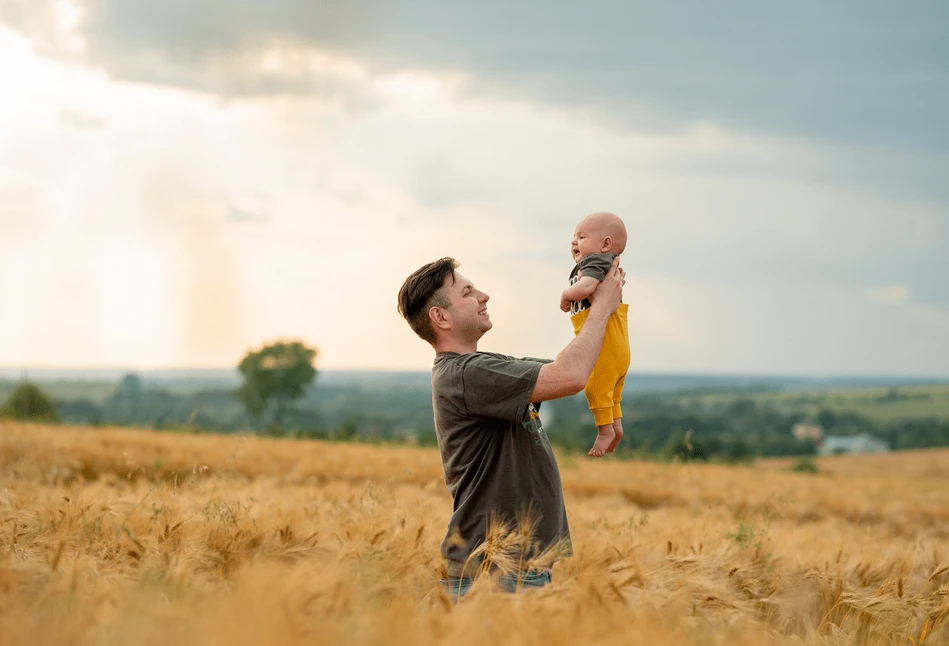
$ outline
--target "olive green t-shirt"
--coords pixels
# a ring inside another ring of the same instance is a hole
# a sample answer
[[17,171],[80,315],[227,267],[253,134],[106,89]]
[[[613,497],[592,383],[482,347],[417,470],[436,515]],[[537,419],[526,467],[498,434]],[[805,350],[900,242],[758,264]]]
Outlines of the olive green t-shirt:
[[[584,257],[575,265],[568,278],[568,283],[572,286],[583,276],[593,277],[602,282],[612,267],[612,262],[618,254],[612,253],[591,253]],[[591,307],[591,301],[587,298],[580,301],[571,301],[571,316]]]
[[523,557],[530,558],[550,548],[559,549],[562,556],[570,553],[570,538],[559,471],[551,446],[538,416],[539,404],[529,402],[541,367],[547,360],[529,358],[519,359],[495,353],[481,352],[463,355],[448,352],[436,354],[432,375],[434,421],[446,482],[454,503],[446,537],[441,546],[442,554],[449,561],[450,571],[466,563],[465,574],[469,574],[479,565],[481,558],[468,559],[485,537],[490,520],[495,518],[513,527],[525,512],[537,519],[531,542]]

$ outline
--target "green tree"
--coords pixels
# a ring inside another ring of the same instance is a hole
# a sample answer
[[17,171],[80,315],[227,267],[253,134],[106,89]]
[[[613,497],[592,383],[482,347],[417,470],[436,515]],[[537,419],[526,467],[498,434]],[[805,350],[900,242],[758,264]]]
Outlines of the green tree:
[[273,410],[272,425],[278,428],[284,428],[287,414],[292,410],[293,402],[304,395],[305,388],[312,383],[317,373],[314,363],[318,351],[299,342],[281,342],[277,341],[256,351],[249,351],[237,367],[243,378],[243,384],[237,391],[237,396],[255,418],[260,419],[269,408]]
[[127,373],[120,381],[109,401],[113,414],[123,422],[132,423],[136,420],[144,390],[141,378],[136,373]]
[[10,418],[22,421],[36,421],[53,422],[58,421],[55,405],[51,399],[37,386],[31,383],[22,383],[11,394],[7,402],[0,410],[0,417]]

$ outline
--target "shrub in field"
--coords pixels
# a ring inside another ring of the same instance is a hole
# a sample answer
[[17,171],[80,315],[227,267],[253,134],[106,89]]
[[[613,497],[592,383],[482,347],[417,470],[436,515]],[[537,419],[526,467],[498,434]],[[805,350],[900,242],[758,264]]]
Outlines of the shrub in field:
[[795,472],[804,473],[819,473],[819,468],[813,458],[809,457],[799,458],[792,466],[791,470]]
[[0,416],[21,421],[33,421],[52,422],[59,421],[53,401],[36,385],[29,383],[25,383],[20,385],[15,389],[6,403],[0,410]]

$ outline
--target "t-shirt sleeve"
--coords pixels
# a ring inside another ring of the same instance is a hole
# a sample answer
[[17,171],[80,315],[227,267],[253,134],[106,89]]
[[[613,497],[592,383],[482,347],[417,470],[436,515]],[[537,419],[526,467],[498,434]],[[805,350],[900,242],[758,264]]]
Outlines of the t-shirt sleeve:
[[602,282],[605,278],[607,273],[611,267],[615,254],[604,254],[596,253],[587,255],[580,261],[578,269],[578,276],[588,276],[593,277]]
[[522,357],[521,360],[526,361],[534,362],[544,364],[552,363],[554,360],[544,358],[526,357]]
[[534,388],[543,363],[535,360],[526,360],[487,354],[477,353],[464,366],[463,380],[464,403],[469,413],[483,417],[497,418],[520,423],[528,418],[529,398]]

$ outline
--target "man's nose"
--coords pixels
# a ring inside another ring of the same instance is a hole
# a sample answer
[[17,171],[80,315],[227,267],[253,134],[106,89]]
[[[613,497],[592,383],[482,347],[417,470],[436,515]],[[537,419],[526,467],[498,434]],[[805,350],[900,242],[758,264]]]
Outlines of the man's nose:
[[483,292],[481,292],[481,296],[480,300],[485,303],[490,299],[489,295]]

